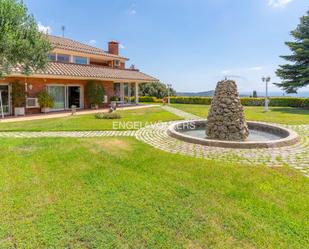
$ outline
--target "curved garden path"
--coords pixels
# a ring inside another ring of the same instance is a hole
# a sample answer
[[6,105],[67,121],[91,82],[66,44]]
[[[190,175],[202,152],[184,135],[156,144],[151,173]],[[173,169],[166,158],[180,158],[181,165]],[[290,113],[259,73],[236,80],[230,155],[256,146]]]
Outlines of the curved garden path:
[[29,132],[25,131],[9,132],[0,132],[0,138],[33,138],[52,137],[66,137],[77,138],[98,137],[106,137],[127,136],[135,136],[136,131],[130,130],[126,130],[128,131],[55,131]]
[[[0,132],[0,137],[21,138],[57,137],[105,137],[128,136],[135,137],[140,141],[167,152],[174,153],[196,157],[217,160],[224,160],[236,163],[243,163],[255,165],[258,164],[264,164],[268,166],[279,166],[286,164],[302,172],[305,176],[309,177],[309,125],[287,125],[286,127],[294,130],[301,136],[301,141],[294,145],[280,148],[246,149],[236,149],[213,147],[189,143],[170,137],[167,133],[167,128],[172,122],[166,122],[147,126],[136,131],[82,131],[36,132]],[[194,115],[169,106],[163,106],[162,108],[179,116],[188,120],[201,118]]]
[[[295,131],[300,135],[301,141],[295,145],[278,148],[248,149],[237,149],[213,147],[202,145],[194,144],[178,140],[169,136],[167,133],[167,128],[173,122],[167,122],[148,126],[141,129],[136,132],[136,138],[154,147],[171,153],[175,153],[197,157],[216,160],[224,160],[236,163],[245,163],[254,165],[259,164],[264,164],[270,166],[279,166],[286,164],[302,172],[305,176],[309,177],[309,125],[286,125],[284,126]],[[162,108],[188,120],[192,119],[201,119],[199,117],[169,106],[163,106]]]

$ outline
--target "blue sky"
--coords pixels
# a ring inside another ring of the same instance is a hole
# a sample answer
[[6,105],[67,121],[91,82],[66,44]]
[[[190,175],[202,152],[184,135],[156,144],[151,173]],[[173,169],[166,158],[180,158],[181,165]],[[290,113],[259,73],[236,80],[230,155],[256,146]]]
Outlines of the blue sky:
[[[130,58],[129,64],[134,64],[143,71],[157,77],[163,82],[170,83],[179,91],[202,91],[214,89],[217,81],[224,78],[224,75],[234,75],[241,92],[256,90],[259,92],[264,91],[264,86],[261,82],[261,76],[270,75],[274,81],[278,81],[274,72],[278,65],[284,62],[279,56],[290,53],[284,42],[292,39],[289,32],[297,26],[300,16],[304,15],[309,7],[308,0],[137,0],[133,1],[121,0],[73,0],[24,0],[26,4],[42,27],[49,28],[52,34],[61,36],[61,26],[66,25],[65,36],[83,42],[105,49],[109,40],[116,39],[121,43],[121,54]],[[277,87],[271,86],[270,91],[280,91]],[[301,91],[309,91],[308,87]]]

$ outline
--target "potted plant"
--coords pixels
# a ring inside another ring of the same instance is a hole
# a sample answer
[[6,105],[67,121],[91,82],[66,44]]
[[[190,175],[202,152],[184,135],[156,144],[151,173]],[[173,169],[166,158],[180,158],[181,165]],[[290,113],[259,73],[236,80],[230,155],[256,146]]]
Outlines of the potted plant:
[[76,105],[72,105],[71,108],[71,114],[74,115],[76,114],[77,106]]
[[25,113],[26,97],[26,95],[25,86],[19,82],[17,81],[12,84],[12,100],[14,108],[14,112],[15,116],[23,115],[24,117]]
[[116,110],[117,104],[117,97],[116,96],[112,96],[110,99],[111,103],[110,107],[111,105],[111,109]]
[[38,101],[41,108],[41,112],[44,113],[48,113],[50,110],[54,105],[54,101],[53,97],[49,95],[49,93],[45,90],[44,90],[38,94]]
[[102,83],[95,81],[88,81],[86,87],[86,95],[92,109],[98,109],[99,105],[101,105],[104,101],[105,90],[102,84]]

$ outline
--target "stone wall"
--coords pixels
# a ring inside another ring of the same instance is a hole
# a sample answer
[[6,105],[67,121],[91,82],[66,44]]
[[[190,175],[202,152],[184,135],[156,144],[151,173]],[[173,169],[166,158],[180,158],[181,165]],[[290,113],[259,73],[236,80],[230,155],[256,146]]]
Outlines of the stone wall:
[[248,127],[244,117],[243,108],[241,104],[239,96],[237,90],[237,86],[235,82],[231,80],[226,80],[218,82],[212,102],[210,110],[207,121],[206,132],[207,138],[212,139],[226,140],[233,141],[243,141],[248,137],[249,133]]

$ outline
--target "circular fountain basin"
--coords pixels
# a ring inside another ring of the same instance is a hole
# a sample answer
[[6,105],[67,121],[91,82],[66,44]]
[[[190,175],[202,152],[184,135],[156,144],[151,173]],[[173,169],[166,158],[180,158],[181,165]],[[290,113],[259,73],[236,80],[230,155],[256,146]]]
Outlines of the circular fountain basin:
[[168,130],[168,134],[173,137],[186,142],[205,145],[210,146],[230,148],[246,148],[250,149],[255,148],[264,148],[281,147],[295,144],[300,140],[296,132],[283,127],[277,125],[258,122],[249,121],[247,122],[249,130],[249,137],[244,141],[229,141],[221,140],[207,139],[206,135],[205,130],[207,124],[207,120],[191,120],[189,121],[183,121],[175,123],[169,126]]

